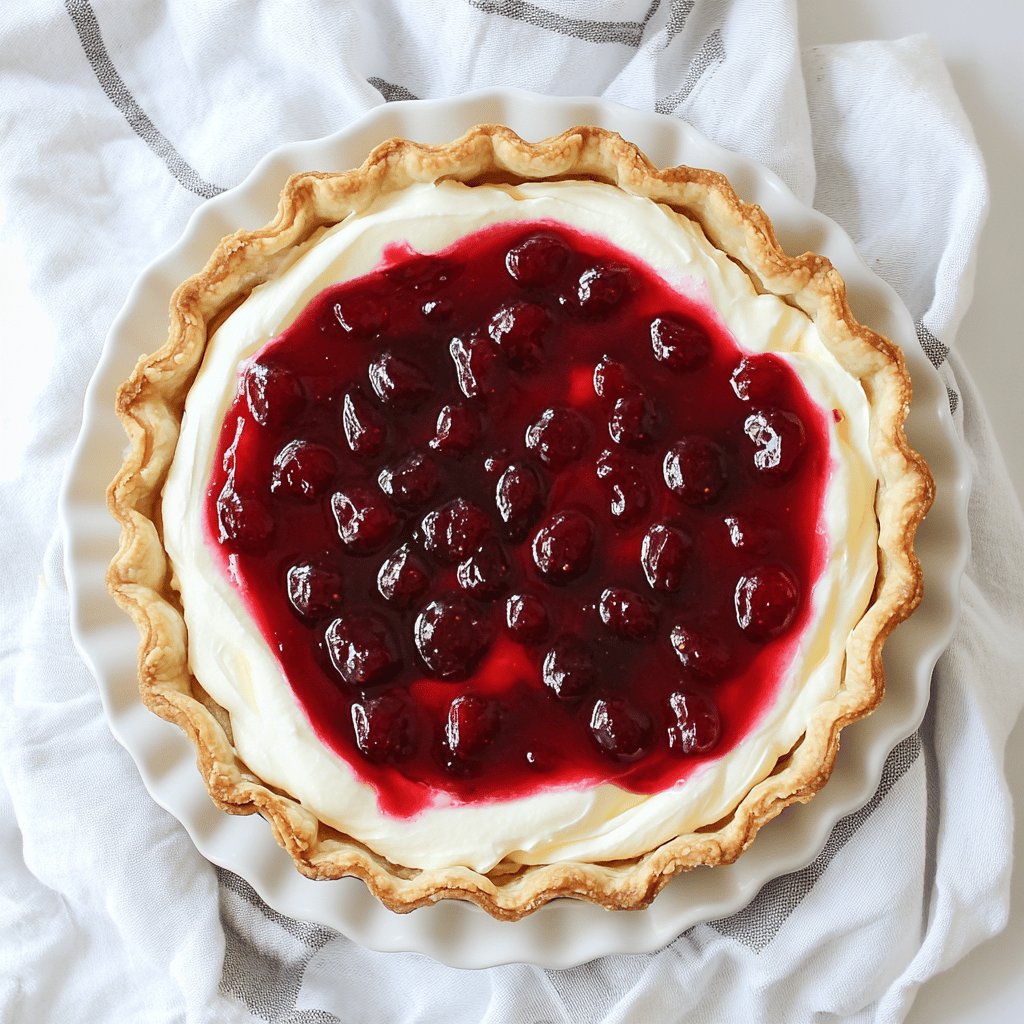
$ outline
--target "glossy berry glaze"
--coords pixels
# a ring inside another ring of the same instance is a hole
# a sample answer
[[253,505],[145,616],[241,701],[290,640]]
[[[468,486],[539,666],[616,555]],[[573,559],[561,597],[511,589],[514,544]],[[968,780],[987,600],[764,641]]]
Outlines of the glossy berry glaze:
[[785,363],[771,355],[745,357],[714,315],[607,242],[558,225],[516,223],[477,232],[432,257],[394,246],[374,273],[320,292],[295,322],[244,366],[223,429],[205,507],[207,540],[239,589],[318,735],[376,789],[383,812],[405,817],[438,800],[503,801],[547,788],[613,782],[636,793],[660,791],[736,745],[771,701],[809,611],[809,594],[825,559],[820,517],[829,461],[826,420]]

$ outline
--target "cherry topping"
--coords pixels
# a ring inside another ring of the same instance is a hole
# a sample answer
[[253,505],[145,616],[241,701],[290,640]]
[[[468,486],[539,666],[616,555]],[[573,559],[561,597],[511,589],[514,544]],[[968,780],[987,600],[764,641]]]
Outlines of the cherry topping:
[[689,371],[704,364],[708,358],[710,350],[710,340],[705,330],[694,321],[677,317],[662,316],[656,318],[651,322],[650,333],[653,351],[656,359],[674,370]]
[[589,568],[594,542],[594,531],[592,523],[582,512],[567,509],[550,516],[534,536],[532,548],[533,560],[538,570],[553,583],[566,583],[582,575]]
[[432,498],[438,487],[440,480],[440,474],[436,462],[427,454],[420,452],[414,452],[390,467],[381,470],[377,481],[382,491],[398,505],[404,507],[413,507],[424,504]]
[[768,354],[744,357],[733,371],[730,378],[730,383],[737,397],[744,401],[755,402],[771,401],[772,397],[779,392],[785,368],[776,357]]
[[346,440],[352,452],[361,456],[374,456],[382,450],[387,434],[386,427],[377,413],[358,389],[345,392],[342,401],[342,425]]
[[675,691],[669,697],[669,708],[673,719],[668,728],[668,747],[678,755],[703,754],[711,750],[718,742],[721,730],[719,710],[712,700],[704,694],[688,691]]
[[394,690],[368,697],[352,705],[351,714],[353,731],[357,749],[370,761],[384,763],[397,763],[409,758],[414,750],[412,717],[405,701]]
[[507,588],[510,569],[504,552],[500,543],[493,537],[488,537],[469,557],[459,564],[456,573],[457,581],[462,588],[478,599],[485,599],[495,597]]
[[591,733],[602,751],[616,760],[629,761],[640,757],[650,745],[652,737],[652,728],[649,716],[642,710],[623,698],[597,699],[593,707],[590,722]]
[[451,702],[445,727],[445,747],[459,760],[473,758],[481,753],[492,741],[498,729],[500,720],[497,707],[493,702],[474,695],[461,695]]
[[449,454],[463,454],[473,449],[479,439],[481,430],[480,418],[476,411],[463,403],[454,403],[443,406],[438,415],[434,437],[429,443],[431,448]]
[[631,523],[643,516],[650,504],[650,490],[642,473],[631,463],[617,453],[605,449],[598,458],[595,467],[598,479],[603,481],[608,490],[611,514],[620,522]]
[[609,314],[632,292],[634,284],[632,271],[625,265],[611,263],[588,268],[580,276],[577,288],[577,298],[579,309],[590,317],[601,317]]
[[542,306],[534,303],[516,302],[503,307],[493,317],[488,328],[491,338],[498,343],[510,366],[518,370],[536,370],[542,363],[545,336],[552,326],[552,315]]
[[490,636],[486,624],[466,599],[455,593],[431,602],[419,614],[414,625],[414,637],[417,650],[430,673],[437,678],[445,680],[463,679],[470,675],[489,644]]
[[368,554],[380,549],[391,537],[397,525],[397,518],[386,498],[381,494],[362,487],[354,487],[334,493],[331,499],[331,507],[341,540],[353,554]]
[[531,286],[551,284],[557,279],[565,267],[569,257],[569,248],[562,239],[550,234],[535,234],[507,252],[505,262],[508,273],[521,284]]
[[663,474],[667,487],[688,505],[705,505],[714,502],[720,494],[726,482],[725,456],[722,450],[715,442],[701,436],[690,436],[676,443],[666,454],[663,464]]
[[484,334],[474,334],[464,339],[459,337],[452,338],[448,348],[455,367],[458,385],[464,396],[468,398],[483,397],[493,394],[499,389],[501,382],[497,348],[492,339]]
[[679,528],[663,523],[657,523],[650,527],[644,537],[641,548],[641,564],[648,582],[654,590],[668,593],[678,591],[682,584],[685,571],[689,562],[692,544],[688,536]]
[[831,421],[813,405],[784,357],[743,354],[709,309],[680,294],[637,261],[597,238],[561,225],[517,222],[495,225],[434,255],[417,255],[402,243],[385,248],[380,269],[323,290],[282,334],[243,366],[220,436],[203,507],[206,539],[225,576],[237,584],[318,735],[374,790],[384,813],[406,818],[438,800],[471,803],[609,782],[636,793],[660,792],[690,774],[687,758],[716,755],[744,738],[768,705],[826,551],[820,519]]
[[657,416],[653,404],[639,392],[632,392],[623,395],[617,399],[609,421],[609,432],[613,440],[618,444],[640,449],[649,447],[654,439],[657,428]]
[[605,356],[595,365],[593,376],[593,385],[596,395],[600,398],[613,402],[631,392],[634,388],[627,370],[622,363]]
[[549,617],[543,602],[535,595],[520,593],[509,597],[506,604],[506,621],[509,631],[518,642],[525,644],[535,644],[545,638],[549,628]]
[[654,633],[657,623],[656,614],[650,602],[640,595],[626,588],[617,587],[605,589],[602,593],[598,609],[601,620],[612,633],[624,639],[637,640],[647,639]]
[[769,475],[784,475],[790,472],[803,449],[805,442],[805,433],[803,424],[795,414],[780,409],[756,410],[748,416],[744,424],[744,432],[755,446],[754,463],[758,470]]
[[373,335],[386,327],[389,318],[388,307],[383,299],[373,295],[362,294],[346,296],[335,303],[332,309],[335,320],[347,332],[362,337]]
[[415,555],[408,544],[400,547],[381,564],[377,577],[377,585],[379,593],[387,601],[401,607],[407,607],[428,588],[429,578],[426,567]]
[[783,633],[794,619],[800,603],[800,588],[797,581],[789,571],[779,566],[765,566],[743,576],[738,581],[735,593],[735,608],[737,621],[742,629],[755,640],[766,641]]
[[579,457],[587,441],[587,427],[581,416],[571,409],[559,408],[547,408],[527,430],[525,439],[526,447],[537,455],[542,462],[554,469],[563,468]]
[[431,393],[431,386],[428,378],[419,367],[405,359],[390,352],[384,352],[370,363],[368,372],[371,385],[375,393],[382,403],[395,410],[412,411],[419,407]]
[[574,700],[582,696],[595,685],[598,677],[596,666],[589,647],[578,638],[571,636],[565,636],[558,639],[545,655],[542,671],[543,682],[559,700]]
[[231,548],[244,551],[260,551],[266,547],[274,531],[274,522],[265,504],[257,497],[238,494],[229,478],[217,499],[216,506],[219,541]]
[[322,560],[305,560],[295,564],[288,569],[286,576],[286,588],[289,601],[302,618],[312,621],[336,612],[341,603],[343,590],[343,576],[337,567]]
[[535,523],[543,505],[541,486],[537,473],[528,465],[520,463],[513,463],[504,470],[496,485],[495,498],[497,509],[513,540],[521,540]]
[[671,631],[670,642],[683,667],[690,676],[703,680],[711,681],[721,678],[730,667],[731,657],[729,647],[718,637],[712,634],[694,629],[678,623]]
[[327,491],[337,470],[337,461],[332,451],[324,446],[306,441],[297,440],[289,443],[275,456],[271,478],[271,491],[310,501]]
[[394,676],[402,664],[389,627],[383,619],[371,613],[351,612],[339,616],[327,628],[325,635],[326,644],[332,665],[345,681],[353,686],[366,687],[382,683]]
[[455,562],[466,558],[473,552],[490,528],[490,519],[478,506],[462,498],[457,498],[425,516],[422,523],[424,545],[426,550],[444,561]]
[[271,364],[252,362],[244,374],[244,388],[247,405],[252,416],[261,426],[275,426],[289,423],[301,409],[305,399],[304,387],[297,378],[280,367]]

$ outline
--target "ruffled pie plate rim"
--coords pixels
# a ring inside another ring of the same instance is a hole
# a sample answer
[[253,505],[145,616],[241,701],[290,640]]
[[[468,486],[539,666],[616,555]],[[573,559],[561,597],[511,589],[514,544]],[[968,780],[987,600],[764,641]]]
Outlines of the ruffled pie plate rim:
[[[887,647],[886,662],[890,679],[898,679],[879,712],[845,737],[837,775],[810,808],[836,787],[824,813],[795,828],[803,808],[787,810],[787,826],[766,831],[737,864],[711,872],[698,871],[674,881],[650,909],[630,915],[605,915],[600,909],[562,900],[515,924],[491,922],[473,907],[452,902],[398,918],[383,909],[355,880],[312,883],[297,875],[261,820],[225,816],[211,806],[195,771],[191,746],[178,753],[162,726],[157,737],[135,695],[135,664],[117,664],[117,645],[108,641],[114,621],[99,622],[102,602],[81,599],[84,585],[96,583],[81,556],[110,552],[94,542],[83,553],[84,534],[101,530],[93,508],[83,521],[83,504],[95,503],[95,493],[84,494],[82,463],[99,452],[98,433],[111,433],[99,385],[93,382],[83,434],[65,497],[69,581],[75,596],[75,635],[100,679],[113,730],[135,756],[152,795],[185,823],[201,852],[243,876],[276,910],[333,926],[374,949],[415,949],[461,967],[519,960],[564,967],[609,952],[637,952],[658,947],[689,924],[725,915],[739,907],[769,878],[811,860],[837,818],[870,796],[890,747],[914,729],[925,707],[931,668],[951,629],[958,572],[937,583],[926,554],[935,511],[919,537],[930,588],[925,608],[935,607],[934,591],[946,583],[947,604],[902,662],[903,636],[923,617],[921,612],[894,635],[897,669]],[[242,185],[198,210],[179,245],[142,275],[112,333],[98,376],[106,384],[126,377],[139,337],[161,337],[168,295],[175,284],[200,266],[219,238],[238,225],[255,228],[271,218],[279,185],[289,172],[312,166],[352,166],[383,138],[401,134],[423,141],[448,141],[478,121],[500,121],[532,139],[552,134],[574,123],[594,123],[616,130],[645,149],[657,164],[688,163],[724,171],[744,198],[765,206],[787,251],[825,251],[847,277],[855,313],[904,345],[917,390],[910,439],[925,452],[941,482],[951,467],[956,486],[945,493],[965,497],[967,479],[948,417],[944,387],[919,350],[910,320],[885,287],[867,272],[838,228],[801,206],[767,171],[711,145],[686,126],[658,115],[642,115],[596,101],[554,101],[503,91],[457,100],[387,106],[371,113],[351,128],[326,140],[286,147],[270,155]],[[962,504],[950,506],[943,550],[948,567],[950,544],[964,537]],[[899,720],[877,737],[859,734],[878,717]],[[861,771],[843,768],[863,745]],[[924,410],[932,421],[916,434],[913,421]],[[764,843],[766,848],[751,869],[737,871]],[[93,470],[86,491],[112,475]],[[254,824],[265,832],[269,847],[254,832],[237,829]],[[864,301],[873,302],[888,319],[860,308]],[[942,439],[933,458],[923,438]],[[116,433],[114,470],[124,443]],[[108,640],[97,654],[97,628]],[[523,927],[542,916],[540,927]],[[671,134],[671,152],[663,152]]]

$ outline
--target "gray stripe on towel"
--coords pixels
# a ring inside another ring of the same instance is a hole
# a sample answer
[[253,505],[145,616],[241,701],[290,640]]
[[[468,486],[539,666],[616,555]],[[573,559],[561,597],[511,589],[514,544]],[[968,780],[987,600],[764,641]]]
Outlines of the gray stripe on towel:
[[184,160],[169,141],[156,127],[138,103],[116,70],[104,43],[96,16],[87,0],[65,0],[65,7],[76,28],[82,47],[99,84],[108,98],[120,112],[134,132],[162,161],[170,172],[185,188],[204,199],[220,194],[224,189],[205,180]]
[[648,23],[660,5],[661,0],[654,0],[641,21],[612,22],[573,18],[553,12],[522,0],[468,0],[472,6],[485,13],[494,14],[550,31],[596,44],[619,43],[635,49],[639,47]]

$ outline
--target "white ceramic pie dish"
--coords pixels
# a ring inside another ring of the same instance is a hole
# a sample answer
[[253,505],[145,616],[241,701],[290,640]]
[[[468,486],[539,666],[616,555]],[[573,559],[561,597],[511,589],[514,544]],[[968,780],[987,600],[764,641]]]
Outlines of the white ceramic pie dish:
[[[201,853],[245,878],[270,905],[283,913],[331,926],[372,949],[421,951],[455,967],[482,967],[516,960],[563,968],[609,953],[656,949],[694,923],[724,916],[742,907],[768,879],[807,864],[821,848],[836,820],[871,798],[888,751],[917,726],[926,707],[932,668],[953,630],[958,585],[967,553],[966,506],[969,484],[966,464],[951,425],[945,388],[919,347],[911,320],[892,291],[868,271],[839,227],[801,204],[767,169],[716,147],[682,122],[593,100],[557,100],[493,90],[453,100],[392,104],[378,108],[344,131],[321,140],[284,147],[267,156],[241,185],[197,209],[179,243],[142,274],[113,328],[87,398],[82,432],[63,496],[67,567],[75,638],[98,678],[112,731],[134,757],[151,795],[185,825]],[[260,818],[223,815],[210,803],[185,737],[143,708],[137,694],[134,627],[107,596],[102,579],[117,542],[117,526],[106,512],[103,491],[119,465],[125,438],[113,412],[113,393],[144,347],[155,348],[166,330],[168,297],[177,283],[200,267],[221,236],[239,227],[256,227],[271,219],[284,178],[296,170],[354,167],[377,142],[397,134],[429,142],[449,141],[477,122],[504,122],[527,138],[541,138],[582,122],[615,129],[645,150],[656,164],[688,163],[725,172],[743,198],[761,204],[773,219],[782,245],[792,253],[810,249],[828,254],[847,280],[852,308],[859,319],[903,345],[915,386],[915,405],[907,426],[911,443],[927,457],[939,487],[935,507],[918,535],[918,549],[925,571],[926,597],[918,613],[895,633],[885,650],[889,689],[879,712],[846,732],[833,780],[809,806],[790,808],[734,866],[692,872],[673,881],[648,911],[616,915],[576,901],[560,901],[515,924],[496,922],[473,906],[450,901],[400,917],[384,909],[356,879],[314,883],[297,873]]]

